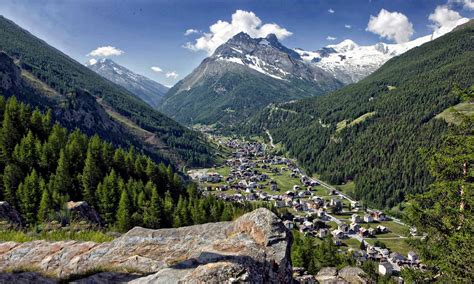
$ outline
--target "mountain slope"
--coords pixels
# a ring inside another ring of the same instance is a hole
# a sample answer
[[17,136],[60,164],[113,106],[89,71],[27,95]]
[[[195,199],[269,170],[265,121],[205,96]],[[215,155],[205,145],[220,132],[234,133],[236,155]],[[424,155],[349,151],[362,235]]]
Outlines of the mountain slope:
[[346,84],[354,83],[359,81],[375,71],[388,60],[407,51],[437,38],[451,31],[456,26],[462,25],[468,21],[465,17],[457,21],[455,25],[438,28],[431,34],[417,38],[408,42],[393,44],[379,43],[367,46],[360,46],[351,40],[347,39],[337,44],[324,47],[316,51],[307,51],[297,48],[293,50],[299,54],[303,60],[320,68],[331,74],[338,80]]
[[144,76],[137,74],[126,68],[109,59],[99,59],[101,60],[92,59],[85,65],[100,75],[118,85],[122,86],[136,96],[141,99],[154,108],[157,107],[159,101],[169,89],[166,87]]
[[120,145],[134,145],[144,150],[157,159],[171,161],[176,165],[203,165],[210,162],[213,150],[209,148],[201,135],[182,126],[158,112],[120,86],[114,84],[32,35],[4,17],[0,17],[0,50],[15,59],[15,64],[6,56],[2,56],[1,72],[5,78],[0,88],[5,96],[14,95],[27,102],[42,107],[49,107],[53,109],[55,118],[68,128],[79,128],[87,134],[99,133],[101,137]]
[[436,147],[440,137],[447,130],[447,124],[434,116],[460,101],[458,86],[463,89],[470,88],[474,83],[474,30],[472,22],[456,30],[390,60],[374,73],[358,83],[350,85],[328,95],[284,104],[269,106],[246,124],[246,128],[251,132],[261,132],[268,129],[272,135],[275,142],[282,142],[289,151],[308,171],[321,174],[322,178],[335,183],[340,183],[355,180],[355,196],[380,207],[391,207],[403,200],[406,194],[422,191],[431,180],[425,168],[424,157],[419,153],[420,148]]
[[275,35],[270,35],[265,38],[252,38],[244,33],[238,33],[226,43],[217,48],[213,55],[207,58],[189,75],[172,88],[161,102],[159,109],[178,121],[190,124],[202,123],[211,124],[218,122],[224,124],[233,124],[253,114],[271,102],[282,102],[321,94],[339,88],[342,84],[320,68],[306,64],[296,52],[283,46],[277,39]]

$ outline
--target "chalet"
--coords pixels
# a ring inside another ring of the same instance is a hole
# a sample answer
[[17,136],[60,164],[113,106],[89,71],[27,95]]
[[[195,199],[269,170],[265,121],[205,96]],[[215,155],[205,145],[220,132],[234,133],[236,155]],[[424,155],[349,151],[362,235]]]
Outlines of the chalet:
[[360,225],[356,223],[351,223],[350,226],[350,230],[355,233],[357,233],[360,229]]
[[296,185],[294,185],[293,188],[294,191],[300,190],[302,188],[300,186]]
[[376,230],[374,228],[370,228],[366,231],[368,231],[369,236],[371,236],[371,237],[376,235]]
[[373,222],[374,221],[373,218],[370,214],[365,214],[363,220],[364,218],[364,222],[369,223]]
[[355,223],[361,223],[361,221],[362,221],[360,216],[357,214],[353,214],[351,217],[352,222]]
[[338,229],[344,233],[348,233],[349,231],[349,226],[347,224],[343,223],[338,225]]
[[316,181],[314,180],[313,180],[310,181],[310,186],[316,186],[320,184]]
[[328,234],[329,230],[326,228],[322,228],[320,229],[319,229],[318,233],[318,237],[321,238],[325,238]]
[[270,190],[274,191],[278,191],[278,188],[276,184],[271,184],[270,186]]
[[341,207],[342,207],[342,202],[341,200],[336,198],[332,198],[330,201],[330,206]]
[[393,271],[393,267],[391,263],[387,262],[382,262],[380,263],[379,264],[378,271],[380,275],[385,276],[389,276],[391,275]]
[[344,237],[345,236],[344,232],[338,229],[334,230],[331,233],[335,239],[340,239]]
[[303,225],[308,227],[309,228],[313,228],[314,226],[315,225],[311,222],[306,220],[306,221],[303,222]]
[[376,227],[377,233],[388,233],[389,231],[389,229],[388,228],[384,226],[379,225]]
[[380,211],[375,211],[372,213],[374,220],[381,221],[387,220],[386,219],[386,217],[384,213]]

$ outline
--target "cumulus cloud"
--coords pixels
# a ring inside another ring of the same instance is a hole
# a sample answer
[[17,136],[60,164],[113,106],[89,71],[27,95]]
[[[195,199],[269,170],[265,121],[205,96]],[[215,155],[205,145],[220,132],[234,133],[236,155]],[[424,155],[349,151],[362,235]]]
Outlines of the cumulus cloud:
[[232,14],[231,21],[229,22],[220,19],[209,27],[209,32],[204,33],[201,37],[197,38],[193,44],[191,41],[182,46],[194,51],[203,50],[210,54],[212,54],[217,47],[224,43],[232,37],[240,32],[244,32],[248,34],[252,37],[264,37],[271,33],[275,34],[278,39],[283,39],[291,35],[291,32],[274,23],[262,23],[262,20],[254,13],[250,11],[237,10],[236,12]]
[[159,73],[163,71],[160,67],[154,66],[150,68],[152,69],[151,70],[155,72]]
[[336,12],[332,9],[329,9],[328,12],[332,14]]
[[336,37],[331,36],[327,36],[326,40],[333,41],[337,39]]
[[407,42],[413,34],[414,32],[412,23],[409,20],[404,14],[397,12],[390,12],[382,8],[377,16],[371,15],[366,30],[376,34],[380,35],[380,37],[389,39],[394,41],[398,43]]
[[194,29],[190,28],[192,29],[187,29],[184,34],[186,36],[188,36],[194,34],[200,33],[199,30],[195,29]]
[[351,25],[345,24],[344,27],[348,29],[351,29],[353,27]]
[[167,72],[165,76],[167,77],[165,78],[171,78],[175,79],[180,75],[178,74],[174,71],[170,71],[172,72]]
[[465,10],[474,10],[474,0],[449,0],[448,3],[451,4],[458,4],[462,5]]
[[103,47],[99,47],[89,53],[88,56],[104,57],[113,56],[119,56],[123,54],[125,52],[113,46],[101,46]]
[[433,27],[434,32],[433,34],[434,38],[438,37],[451,31],[455,27],[469,21],[469,19],[463,17],[457,12],[449,9],[449,7],[445,5],[446,6],[437,6],[434,12],[428,17],[431,22],[433,22],[432,29]]
[[429,20],[433,22],[436,28],[445,27],[453,27],[456,25],[457,21],[461,19],[462,17],[458,12],[451,10],[446,6],[437,6],[435,10],[432,14],[429,15]]

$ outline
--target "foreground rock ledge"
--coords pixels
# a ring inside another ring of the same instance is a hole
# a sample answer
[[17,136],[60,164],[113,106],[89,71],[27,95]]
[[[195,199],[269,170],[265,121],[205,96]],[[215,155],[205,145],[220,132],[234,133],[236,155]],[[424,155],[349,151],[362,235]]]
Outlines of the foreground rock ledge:
[[0,272],[28,270],[39,272],[44,275],[58,279],[69,279],[78,275],[86,275],[92,271],[134,272],[148,275],[131,280],[134,283],[218,282],[236,281],[258,283],[291,283],[291,266],[290,259],[291,235],[277,216],[267,209],[260,208],[239,218],[233,222],[211,223],[173,229],[154,230],[137,227],[111,242],[98,244],[91,242],[65,241],[58,242],[36,241],[26,243],[0,242]]

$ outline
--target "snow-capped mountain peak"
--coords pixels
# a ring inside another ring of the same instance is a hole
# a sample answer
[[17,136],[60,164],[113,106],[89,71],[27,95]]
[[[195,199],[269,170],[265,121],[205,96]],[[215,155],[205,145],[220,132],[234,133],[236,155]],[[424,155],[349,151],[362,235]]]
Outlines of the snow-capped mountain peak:
[[465,23],[468,19],[460,19],[453,27],[443,27],[436,30],[432,34],[417,38],[408,42],[396,44],[389,44],[381,42],[372,45],[364,46],[360,46],[352,40],[347,39],[337,44],[327,46],[315,51],[306,51],[299,48],[293,50],[301,56],[301,58],[305,61],[322,69],[330,73],[338,80],[346,84],[354,83],[364,78],[376,70],[388,60],[391,58],[439,37],[451,31],[454,27]]
[[156,107],[158,102],[164,95],[167,92],[168,88],[160,84],[141,75],[137,74],[126,68],[107,58],[98,59],[92,58],[85,65],[103,77],[125,88],[150,105]]

